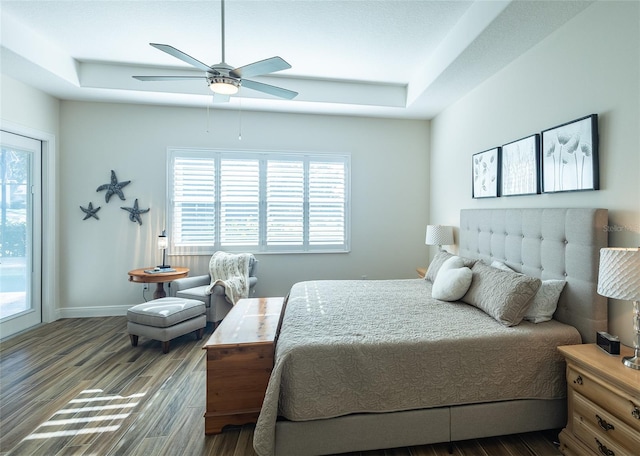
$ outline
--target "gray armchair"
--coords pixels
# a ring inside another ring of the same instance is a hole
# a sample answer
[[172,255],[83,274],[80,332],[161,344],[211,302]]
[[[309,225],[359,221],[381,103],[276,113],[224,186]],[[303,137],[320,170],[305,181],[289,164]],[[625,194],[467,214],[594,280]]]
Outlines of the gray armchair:
[[[206,294],[206,290],[211,282],[211,276],[208,274],[199,276],[189,277],[176,280],[171,283],[171,295],[177,297],[200,300],[204,302],[207,308],[207,321],[217,325],[227,314],[232,309],[232,304],[226,299],[224,285],[216,285],[210,295]],[[258,280],[256,274],[258,260],[252,258],[249,265],[249,295],[252,295]]]

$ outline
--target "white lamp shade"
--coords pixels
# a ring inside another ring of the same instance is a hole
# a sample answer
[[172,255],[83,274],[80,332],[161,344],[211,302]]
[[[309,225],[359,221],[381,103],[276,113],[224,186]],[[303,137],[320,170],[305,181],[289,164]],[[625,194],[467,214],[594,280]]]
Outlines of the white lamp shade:
[[454,242],[453,237],[453,230],[451,226],[435,225],[428,225],[426,231],[425,245],[453,245]]
[[600,250],[599,273],[597,291],[600,295],[611,298],[625,300],[640,301],[640,248],[604,248]]
[[158,236],[157,245],[159,250],[160,249],[167,249],[168,247],[168,237],[166,236],[166,232],[167,231],[163,230],[161,235]]

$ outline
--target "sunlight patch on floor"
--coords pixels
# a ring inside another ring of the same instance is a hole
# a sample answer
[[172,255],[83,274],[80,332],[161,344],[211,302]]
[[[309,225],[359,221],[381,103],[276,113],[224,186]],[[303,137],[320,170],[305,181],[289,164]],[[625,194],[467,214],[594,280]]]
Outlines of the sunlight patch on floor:
[[106,421],[118,419],[123,419],[129,416],[128,412],[127,414],[123,414],[109,415],[89,417],[79,418],[75,418],[56,420],[50,420],[42,424],[40,427],[72,424],[87,423],[91,422]]
[[[25,440],[43,439],[100,433],[114,432],[119,429],[122,421],[131,415],[132,411],[139,403],[140,398],[144,397],[147,393],[138,393],[127,396],[115,395],[105,395],[103,390],[97,389],[83,390],[77,397],[69,401],[66,407],[55,412],[49,420],[39,426],[37,430],[25,438]],[[94,405],[74,407],[71,404],[95,404],[99,402],[113,402],[100,405]],[[101,422],[106,425],[100,426],[89,426]],[[120,410],[120,413],[105,413],[113,410]],[[59,426],[59,429],[51,429]]]

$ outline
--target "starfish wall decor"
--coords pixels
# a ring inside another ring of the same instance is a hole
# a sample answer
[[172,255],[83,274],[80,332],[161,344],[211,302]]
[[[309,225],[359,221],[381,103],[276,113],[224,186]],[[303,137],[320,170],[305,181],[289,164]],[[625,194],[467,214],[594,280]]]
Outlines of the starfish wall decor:
[[92,202],[89,202],[89,204],[87,208],[80,206],[80,208],[85,214],[83,220],[86,220],[92,217],[96,219],[96,220],[100,220],[96,213],[102,208],[98,207],[94,209],[93,206]]
[[150,208],[144,209],[139,209],[138,204],[138,200],[136,197],[133,207],[122,207],[120,208],[129,212],[129,219],[133,222],[138,222],[140,226],[142,223],[140,215],[143,213],[149,212]]
[[124,186],[128,185],[131,181],[118,182],[115,172],[111,169],[111,179],[110,183],[99,186],[96,190],[97,192],[107,190],[105,197],[105,201],[108,203],[112,195],[117,194],[120,199],[124,201],[125,199],[122,189]]

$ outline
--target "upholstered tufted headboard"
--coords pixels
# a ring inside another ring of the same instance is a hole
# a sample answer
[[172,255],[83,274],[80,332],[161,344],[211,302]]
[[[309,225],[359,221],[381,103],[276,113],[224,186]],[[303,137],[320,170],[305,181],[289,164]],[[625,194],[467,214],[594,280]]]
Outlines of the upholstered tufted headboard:
[[542,279],[564,279],[567,283],[560,298],[554,318],[577,328],[585,343],[595,342],[596,331],[607,331],[607,299],[596,293],[600,249],[607,246],[608,238],[606,228],[609,212],[605,209],[470,209],[460,210],[460,255],[472,258],[478,258],[489,264],[494,260],[502,261],[516,271]]

